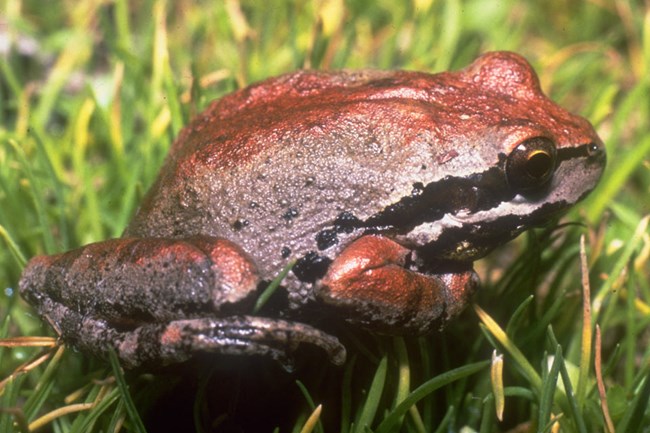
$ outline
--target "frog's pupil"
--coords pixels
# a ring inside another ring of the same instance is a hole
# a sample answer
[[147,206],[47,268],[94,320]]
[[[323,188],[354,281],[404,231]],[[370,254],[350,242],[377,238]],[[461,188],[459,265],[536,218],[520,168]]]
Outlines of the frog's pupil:
[[529,156],[526,163],[526,170],[529,175],[534,178],[539,179],[547,176],[551,169],[552,165],[552,157],[548,153],[541,151],[536,152]]

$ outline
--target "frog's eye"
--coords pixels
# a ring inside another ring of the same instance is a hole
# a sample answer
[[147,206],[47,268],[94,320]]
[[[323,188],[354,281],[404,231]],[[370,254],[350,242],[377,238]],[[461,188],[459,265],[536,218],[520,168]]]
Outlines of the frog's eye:
[[506,162],[506,174],[509,185],[516,190],[525,191],[544,185],[551,177],[554,172],[556,165],[556,148],[553,142],[549,139],[545,137],[536,137],[527,139],[519,144],[509,155]]

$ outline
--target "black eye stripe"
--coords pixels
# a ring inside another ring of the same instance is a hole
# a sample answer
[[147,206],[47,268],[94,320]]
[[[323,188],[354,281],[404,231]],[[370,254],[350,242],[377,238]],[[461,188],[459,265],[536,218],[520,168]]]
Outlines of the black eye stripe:
[[396,203],[388,206],[358,225],[368,231],[375,232],[389,231],[397,229],[398,233],[406,233],[422,223],[440,220],[446,214],[455,214],[461,211],[475,212],[496,207],[501,202],[510,200],[517,194],[508,187],[503,169],[499,167],[493,167],[483,172],[474,174],[465,178],[449,176],[420,188],[421,193],[404,197]]
[[[487,170],[464,177],[447,176],[437,181],[425,185],[417,184],[417,194],[411,194],[390,205],[363,221],[356,219],[351,227],[362,230],[366,233],[407,233],[420,224],[438,221],[448,214],[453,215],[463,211],[473,213],[497,207],[500,203],[512,200],[517,193],[507,182],[504,168],[507,155],[503,154],[499,156],[499,163]],[[592,142],[575,147],[557,149],[557,167],[561,162],[577,158],[604,158],[604,149]]]

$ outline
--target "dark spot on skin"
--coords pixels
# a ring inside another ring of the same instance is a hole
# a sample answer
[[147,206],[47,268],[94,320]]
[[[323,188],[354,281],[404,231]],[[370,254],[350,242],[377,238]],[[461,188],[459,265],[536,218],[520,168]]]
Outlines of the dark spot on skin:
[[285,246],[281,248],[281,257],[284,259],[288,258],[291,254],[291,250],[289,247]]
[[342,233],[352,233],[355,229],[364,227],[364,223],[351,212],[345,211],[346,212],[341,212],[334,222],[333,227],[328,229],[322,230],[316,235],[316,244],[320,252],[334,246],[339,243],[338,235]]
[[244,219],[238,219],[232,224],[232,228],[236,231],[239,231],[250,224],[248,220]]
[[297,217],[299,214],[298,210],[295,208],[290,208],[283,214],[282,218],[288,221],[289,221]]
[[324,256],[320,256],[314,251],[308,253],[303,257],[297,261],[292,270],[295,276],[302,282],[314,283],[318,279],[323,277],[326,273],[332,260]]
[[316,236],[317,247],[321,251],[329,248],[335,245],[339,242],[338,235],[344,233],[348,234],[353,232],[355,229],[364,227],[363,222],[355,216],[350,211],[346,211],[339,214],[333,224],[333,227],[320,231]]
[[364,225],[362,221],[349,211],[346,211],[339,214],[337,218],[334,222],[334,227],[337,233],[352,233],[355,228],[363,227]]
[[421,196],[424,191],[424,186],[421,182],[417,182],[415,183],[414,183],[412,188],[411,195],[413,197]]
[[257,202],[253,201],[252,200],[249,204],[249,208],[254,209],[258,207],[260,205]]
[[336,229],[327,229],[320,232],[316,235],[316,240],[318,249],[322,251],[338,243],[337,233]]

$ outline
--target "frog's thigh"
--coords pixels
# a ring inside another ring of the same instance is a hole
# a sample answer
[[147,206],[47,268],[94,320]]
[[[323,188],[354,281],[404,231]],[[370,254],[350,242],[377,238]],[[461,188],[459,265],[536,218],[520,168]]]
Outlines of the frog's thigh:
[[224,239],[201,235],[182,239],[152,238],[121,238],[94,243],[62,254],[32,258],[24,270],[20,285],[22,294],[43,314],[47,312],[40,306],[48,299],[61,303],[82,314],[105,319],[115,324],[122,323],[126,326],[134,322],[165,322],[180,318],[185,311],[192,311],[195,316],[207,316],[229,304],[235,304],[250,297],[255,292],[259,279],[254,263],[236,244]]
[[427,332],[463,310],[472,294],[478,288],[478,278],[469,265],[462,266],[452,272],[431,275],[418,272],[407,268],[410,250],[383,236],[365,235],[353,242],[335,259],[321,283],[318,296],[327,303],[350,310],[348,321],[359,322],[373,328],[393,333],[416,332]]

